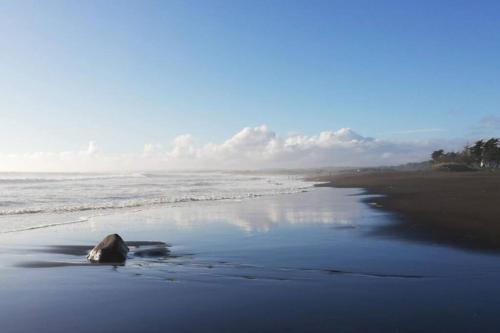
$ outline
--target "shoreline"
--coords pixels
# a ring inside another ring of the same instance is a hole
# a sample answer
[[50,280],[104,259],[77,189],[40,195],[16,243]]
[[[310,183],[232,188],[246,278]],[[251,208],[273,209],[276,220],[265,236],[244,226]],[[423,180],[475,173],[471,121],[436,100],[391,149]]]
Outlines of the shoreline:
[[325,176],[311,177],[316,181],[324,181],[317,187],[358,188],[363,188],[366,194],[380,195],[363,201],[375,208],[394,213],[399,217],[399,222],[381,229],[381,233],[396,235],[418,241],[443,243],[460,247],[491,251],[500,251],[500,172],[462,172],[373,170],[367,171],[351,170]]
[[[37,332],[42,325],[50,332],[117,330],[124,332],[144,331],[144,323],[154,323],[150,332],[178,331],[189,332],[253,332],[276,331],[275,323],[288,318],[281,329],[288,332],[375,331],[487,331],[496,327],[498,317],[491,299],[500,299],[498,256],[444,246],[432,246],[373,234],[388,223],[389,214],[381,214],[361,202],[364,197],[359,189],[318,188],[309,192],[258,198],[248,200],[128,211],[95,217],[88,222],[1,236],[0,267],[2,309],[0,316],[4,330],[10,332]],[[132,248],[125,265],[116,266],[88,264],[85,253],[106,235],[118,232],[129,245],[151,244],[155,241],[165,243],[169,251],[167,256],[136,256]],[[431,310],[435,308],[450,309],[445,315],[456,319],[442,321],[443,313]],[[469,316],[481,309],[475,321]],[[107,311],[96,311],[96,304]],[[360,322],[359,313],[367,314]]]

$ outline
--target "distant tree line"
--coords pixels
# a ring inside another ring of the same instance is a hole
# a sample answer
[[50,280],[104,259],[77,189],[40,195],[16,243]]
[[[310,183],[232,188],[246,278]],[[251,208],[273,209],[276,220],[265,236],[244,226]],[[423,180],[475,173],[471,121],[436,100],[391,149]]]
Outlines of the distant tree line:
[[465,164],[472,167],[479,168],[499,168],[500,164],[500,145],[499,147],[500,139],[498,138],[492,138],[488,140],[480,140],[475,142],[474,144],[465,146],[461,152],[445,152],[443,149],[434,151],[431,155],[433,163],[458,163]]

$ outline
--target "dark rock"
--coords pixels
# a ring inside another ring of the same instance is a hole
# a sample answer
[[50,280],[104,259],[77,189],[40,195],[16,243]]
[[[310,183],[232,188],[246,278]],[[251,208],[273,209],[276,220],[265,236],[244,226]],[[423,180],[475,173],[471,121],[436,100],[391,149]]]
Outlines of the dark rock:
[[88,261],[99,263],[123,263],[127,258],[127,254],[129,251],[129,249],[121,237],[117,234],[110,234],[103,239],[100,243],[91,250],[87,257]]

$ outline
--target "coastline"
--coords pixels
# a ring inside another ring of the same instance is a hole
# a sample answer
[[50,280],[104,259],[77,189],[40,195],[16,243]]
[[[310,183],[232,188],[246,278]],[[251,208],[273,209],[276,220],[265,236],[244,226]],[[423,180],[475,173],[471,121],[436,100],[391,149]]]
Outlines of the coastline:
[[342,188],[364,188],[367,194],[378,195],[365,201],[375,208],[395,213],[400,217],[400,223],[386,228],[382,231],[421,241],[444,243],[462,247],[496,251],[500,250],[500,173],[494,172],[447,172],[433,171],[351,170],[325,176],[316,176],[313,180],[326,182],[317,186],[322,186]]
[[[381,214],[362,203],[359,189],[318,188],[307,192],[237,201],[218,201],[170,206],[157,206],[141,210],[122,209],[113,214],[96,215],[85,222],[0,235],[2,246],[0,253],[0,307],[3,332],[38,332],[41,326],[51,332],[92,331],[106,330],[132,332],[144,330],[144,323],[153,323],[148,332],[180,331],[185,332],[269,332],[279,330],[290,332],[415,331],[489,331],[497,326],[497,308],[490,303],[500,298],[498,256],[446,246],[436,246],[374,235],[379,229],[391,224],[390,214]],[[135,256],[132,251],[124,266],[93,265],[87,262],[85,252],[109,233],[119,233],[127,243],[161,242],[167,244],[169,252],[166,256]],[[443,315],[455,319],[442,321]],[[434,308],[447,309],[444,314]]]

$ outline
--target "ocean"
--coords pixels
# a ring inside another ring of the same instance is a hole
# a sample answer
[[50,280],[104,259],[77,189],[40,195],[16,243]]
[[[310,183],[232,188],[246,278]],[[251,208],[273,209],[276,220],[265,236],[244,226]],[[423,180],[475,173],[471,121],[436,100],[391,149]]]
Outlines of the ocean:
[[265,196],[294,193],[311,190],[313,185],[296,176],[282,175],[257,175],[228,172],[145,172],[138,173],[0,173],[0,233],[19,231],[68,223],[75,223],[88,220],[92,216],[109,213],[121,209],[143,209],[149,207],[163,205],[195,204],[199,202],[229,200],[240,200]]

